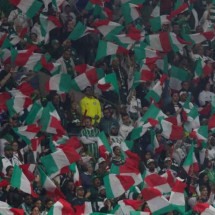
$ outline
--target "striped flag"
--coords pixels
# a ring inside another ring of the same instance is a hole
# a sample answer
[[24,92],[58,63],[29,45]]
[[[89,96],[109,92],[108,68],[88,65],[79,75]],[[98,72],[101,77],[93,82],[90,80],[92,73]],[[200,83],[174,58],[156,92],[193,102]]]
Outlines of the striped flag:
[[30,18],[31,18],[36,15],[38,11],[39,11],[43,4],[42,2],[35,0],[9,0],[11,4],[15,6],[21,10],[24,14]]
[[19,135],[19,136],[25,143],[30,144],[31,144],[31,141],[37,134],[41,129],[40,127],[35,124],[33,124],[31,125],[24,126],[13,128],[13,129],[16,134]]
[[0,202],[0,211],[1,215],[24,215],[24,211],[23,209],[13,208],[5,202],[1,201]]
[[200,213],[202,214],[200,215],[211,215],[215,214],[215,208],[209,204],[207,203],[202,203],[201,202],[197,203],[193,208],[193,211]]
[[24,192],[25,193],[27,193],[31,195],[36,198],[39,196],[33,191],[33,190],[32,186],[30,182],[19,167],[16,165],[15,164],[14,168],[10,183],[12,187],[16,188]]
[[47,173],[49,177],[53,178],[58,172],[60,170],[64,167],[68,167],[71,163],[78,161],[80,158],[80,156],[71,145],[65,144],[67,145],[64,145],[56,151],[48,155],[41,157],[41,161],[45,168],[46,172]]
[[79,21],[76,25],[73,30],[68,37],[69,40],[74,40],[74,41],[79,39],[91,33],[95,32],[95,29],[93,28],[88,27],[83,24],[83,23]]
[[118,93],[119,93],[119,90],[117,78],[115,73],[110,73],[112,74],[109,74],[104,77],[98,81],[98,85],[97,86],[101,91],[105,92],[110,91],[114,91]]
[[[132,176],[126,175],[122,175],[110,174],[106,176],[105,176],[103,180],[104,180],[104,184],[106,189],[106,195],[109,199],[118,197],[125,193],[129,188],[135,184],[135,182]],[[117,190],[116,188],[117,186]]]
[[128,2],[128,3],[123,4],[121,8],[121,11],[124,18],[126,24],[128,24],[134,21],[140,17],[139,10],[140,6],[138,5],[133,4]]

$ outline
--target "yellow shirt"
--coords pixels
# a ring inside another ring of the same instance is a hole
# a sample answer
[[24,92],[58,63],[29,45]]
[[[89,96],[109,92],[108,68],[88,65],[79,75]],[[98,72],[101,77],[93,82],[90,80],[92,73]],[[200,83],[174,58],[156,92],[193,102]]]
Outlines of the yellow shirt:
[[99,123],[101,118],[102,113],[101,110],[101,106],[99,100],[93,97],[91,98],[85,96],[85,97],[81,99],[80,104],[82,116],[88,116],[92,118],[93,120],[93,125],[95,122],[94,118],[97,114],[99,116],[99,120],[98,118],[97,123]]

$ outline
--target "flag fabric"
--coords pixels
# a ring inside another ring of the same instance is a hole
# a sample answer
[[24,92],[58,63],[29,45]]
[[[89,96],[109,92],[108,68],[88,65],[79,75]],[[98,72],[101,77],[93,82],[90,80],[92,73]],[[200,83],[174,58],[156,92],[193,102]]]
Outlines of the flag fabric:
[[10,93],[13,97],[18,96],[29,96],[29,97],[34,93],[34,89],[28,82],[25,82],[21,83],[21,84],[16,87],[18,88],[14,88],[8,92],[10,92]]
[[85,73],[93,69],[97,69],[93,66],[91,66],[87,64],[80,64],[75,66],[75,71],[79,74]]
[[167,199],[163,196],[162,195],[160,191],[158,189],[154,188],[150,187],[152,188],[144,188],[141,192],[144,199],[147,203],[152,214],[154,215],[158,215],[166,213],[171,211],[171,206]]
[[157,189],[163,194],[161,195],[168,196],[169,196],[171,191],[171,188],[167,181],[167,179],[155,173],[156,174],[153,174],[149,175],[144,178],[144,181],[147,186],[148,187],[152,187]]
[[175,140],[182,139],[184,135],[184,130],[182,126],[179,126],[172,123],[166,120],[161,120],[160,125],[161,123],[162,131],[162,137],[163,135],[166,139]]
[[45,131],[52,134],[65,134],[65,130],[62,126],[61,124],[61,120],[55,108],[51,102],[48,102],[48,103],[43,109],[41,117],[39,123],[42,127],[42,131]]
[[92,212],[92,207],[91,202],[85,202],[84,204],[80,205],[73,206],[75,210],[75,215],[80,215],[89,214],[90,212],[90,215],[93,211]]
[[48,42],[49,38],[49,32],[54,29],[57,28],[61,27],[61,24],[59,20],[56,16],[47,16],[41,13],[40,14],[39,18],[40,22],[41,30],[41,34],[45,39],[45,43]]
[[95,29],[93,28],[88,27],[83,24],[83,23],[79,21],[76,25],[75,27],[68,37],[69,40],[74,40],[74,41],[79,39],[91,33],[95,32]]
[[206,63],[201,59],[200,58],[196,61],[196,65],[194,73],[194,80],[197,81],[202,77],[206,77],[210,75],[211,74],[213,70],[212,65],[208,64],[210,63]]
[[148,101],[155,100],[153,101],[158,102],[160,101],[163,90],[163,89],[165,85],[164,85],[167,78],[167,75],[163,74],[165,75],[162,75],[160,79],[154,86],[150,91],[149,89],[149,91],[145,97]]
[[111,21],[107,19],[103,20],[98,20],[93,23],[93,27],[94,25],[98,31],[107,39],[111,38],[113,34],[114,35],[117,35],[122,31],[123,27],[121,24],[114,22]]
[[[38,70],[39,70],[43,68],[47,70],[52,76],[60,73],[60,71],[61,65],[59,63],[49,62],[51,57],[48,55],[43,55],[40,60],[40,62],[41,66],[38,66],[37,64]],[[34,70],[35,72],[35,69]]]
[[153,104],[151,104],[148,109],[143,116],[140,121],[141,122],[145,122],[143,123],[147,122],[148,119],[151,118],[158,120],[158,118],[162,117],[166,118],[164,117],[168,117],[160,110],[162,109],[160,109]]
[[109,154],[111,154],[112,151],[107,139],[107,138],[104,132],[100,132],[99,136],[98,137],[98,145],[99,155],[105,159],[107,158]]
[[76,163],[72,163],[69,167],[69,168],[73,173],[73,181],[75,186],[80,186],[81,185],[81,181],[78,168],[77,169],[77,164]]
[[0,202],[0,214],[3,215],[24,215],[24,211],[23,209],[13,208],[5,202],[1,201]]
[[56,173],[64,167],[68,166],[72,163],[78,161],[80,158],[80,156],[71,145],[66,144],[62,147],[60,149],[59,147],[57,151],[45,156],[41,157],[41,161],[42,163],[45,168],[45,170],[49,177],[54,178],[52,177],[56,176]]
[[98,81],[98,85],[97,86],[100,90],[101,88],[101,91],[105,92],[110,91],[114,91],[118,93],[119,93],[119,90],[117,78],[115,73],[110,73],[112,74],[109,74],[104,77]]
[[199,141],[204,141],[206,142],[208,138],[208,126],[204,125],[206,126],[200,126],[199,128],[193,129],[194,130],[190,133],[190,137],[195,139]]
[[65,198],[64,194],[60,191],[54,183],[45,173],[40,166],[39,168],[38,166],[38,170],[40,179],[40,183],[41,185],[46,191],[49,195],[54,195],[65,199]]
[[126,24],[128,24],[134,21],[140,17],[140,15],[138,9],[140,8],[139,6],[128,2],[128,3],[123,4],[121,8],[121,11],[124,18]]
[[215,213],[215,208],[209,204],[207,203],[199,203],[201,202],[197,203],[193,208],[193,211],[200,213],[202,214],[200,215],[211,215]]
[[92,67],[93,68],[85,71],[87,72],[84,72],[77,76],[73,79],[72,78],[71,84],[71,88],[77,91],[82,91],[88,86],[92,86],[96,84],[100,79],[104,77],[104,73],[103,69]]
[[[129,188],[135,184],[135,182],[132,176],[126,175],[122,175],[110,174],[106,176],[105,176],[103,180],[104,180],[104,184],[106,189],[106,195],[108,199],[115,198],[120,196],[126,192]],[[117,186],[117,190],[116,188]]]
[[98,46],[96,57],[95,61],[97,61],[107,56],[111,55],[115,55],[119,53],[123,53],[127,54],[128,52],[129,51],[124,48],[111,42],[107,42],[102,40],[100,40]]
[[183,81],[187,81],[191,79],[191,74],[187,71],[183,69],[178,67],[173,66],[171,67],[170,76],[169,85],[171,89],[177,91],[181,90],[182,86],[181,85]]
[[176,210],[183,214],[185,213],[185,199],[184,192],[186,185],[186,184],[179,180],[176,180],[176,181],[172,189],[169,201],[175,210]]
[[213,115],[209,118],[208,123],[208,129],[214,132],[215,130],[215,115]]
[[39,120],[42,115],[43,108],[41,104],[40,103],[36,101],[36,102],[33,103],[33,105],[29,106],[28,111],[29,109],[29,111],[25,119],[25,124],[29,125],[32,124],[33,124]]
[[26,177],[27,177],[30,182],[34,181],[35,177],[34,173],[36,166],[36,164],[23,164],[19,166],[23,172]]
[[135,140],[143,136],[149,129],[149,128],[154,127],[158,124],[158,121],[153,119],[151,119],[149,118],[147,123],[146,123],[141,126],[133,128],[133,130],[131,132],[130,136],[130,140]]
[[154,73],[149,70],[143,70],[139,72],[140,71],[138,71],[134,73],[133,87],[135,87],[142,82],[151,82],[153,81],[155,77]]
[[164,52],[168,52],[172,51],[172,50],[176,52],[182,50],[183,47],[189,44],[190,43],[183,40],[174,34],[175,33],[169,32],[171,33],[166,32],[162,32],[158,34],[154,34],[146,36],[146,41],[147,43],[150,47],[151,48],[155,50]]
[[7,110],[7,106],[6,103],[11,97],[9,93],[7,92],[1,92],[0,95],[0,113]]
[[12,187],[17,188],[25,193],[27,193],[31,195],[35,198],[36,198],[39,196],[35,193],[34,192],[32,186],[30,182],[24,174],[21,169],[21,168],[16,165],[15,164],[14,168],[10,183]]
[[56,202],[55,202],[53,206],[52,206],[48,212],[48,215],[74,215],[76,214],[71,206],[72,205],[63,199],[61,198]]
[[36,15],[37,12],[39,11],[43,4],[42,2],[35,0],[10,0],[10,3],[18,8],[25,14],[30,18],[31,18]]
[[20,96],[19,95],[15,96],[15,97],[8,100],[7,101],[6,103],[10,116],[14,116],[13,115],[21,113],[24,109],[28,108],[32,103],[32,101],[30,97],[26,96]]
[[170,24],[169,15],[162,15],[160,16],[151,18],[149,21],[153,32],[157,32],[161,29],[163,24]]
[[203,42],[207,40],[211,41],[212,40],[213,40],[215,35],[213,31],[210,31],[206,32],[191,34],[182,34],[183,39],[188,42],[191,42],[193,44],[198,44]]
[[40,130],[41,128],[35,124],[33,124],[31,125],[24,126],[13,128],[13,129],[16,134],[19,135],[19,136],[25,143],[30,144],[31,144],[31,140],[35,137]]
[[194,151],[194,145],[192,144],[188,152],[186,159],[184,161],[183,166],[184,170],[188,173],[198,172],[198,164]]
[[55,76],[50,77],[49,81],[47,82],[46,89],[48,92],[52,90],[54,90],[61,93],[63,92],[66,93],[64,92],[68,92],[70,91],[72,87],[70,86],[72,85],[71,76],[68,74],[60,73],[62,74],[53,75]]
[[153,147],[153,149],[154,153],[160,152],[159,151],[160,147],[161,148],[156,136],[156,133],[154,129],[150,129],[150,136],[151,144]]

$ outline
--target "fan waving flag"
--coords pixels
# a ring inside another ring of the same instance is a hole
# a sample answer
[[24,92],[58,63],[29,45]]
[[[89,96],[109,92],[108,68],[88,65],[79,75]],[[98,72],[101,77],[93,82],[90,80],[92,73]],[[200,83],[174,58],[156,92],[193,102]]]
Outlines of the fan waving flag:
[[100,90],[104,92],[109,91],[114,91],[118,93],[119,93],[118,83],[117,78],[115,73],[110,73],[112,74],[109,74],[104,77],[98,81],[98,85],[97,85],[99,89],[102,89]]
[[39,196],[34,192],[31,184],[27,177],[26,177],[20,168],[16,165],[15,164],[11,180],[10,182],[12,187],[17,188],[24,192],[25,193],[27,193],[31,195],[36,198]]
[[78,22],[73,30],[70,34],[68,38],[70,40],[78,40],[78,39],[83,37],[91,33],[95,32],[95,29],[93,28],[88,27],[83,24],[82,22]]
[[35,0],[9,0],[11,4],[15,6],[21,10],[24,14],[30,18],[31,18],[36,15],[37,12],[39,11],[43,4],[42,2]]

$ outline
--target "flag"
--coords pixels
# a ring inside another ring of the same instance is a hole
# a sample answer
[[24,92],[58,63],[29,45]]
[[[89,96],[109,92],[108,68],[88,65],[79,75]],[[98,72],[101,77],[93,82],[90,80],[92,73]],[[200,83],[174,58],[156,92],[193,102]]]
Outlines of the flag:
[[100,40],[98,45],[96,57],[95,61],[97,61],[107,56],[111,55],[115,55],[119,53],[123,53],[127,54],[128,52],[129,51],[124,48],[120,46],[110,42],[105,42],[107,41]]
[[1,201],[0,202],[0,214],[3,215],[24,215],[24,211],[23,209],[13,208],[5,202]]
[[[38,70],[42,69],[43,68],[47,70],[52,76],[60,73],[61,65],[62,64],[57,63],[49,62],[51,58],[50,55],[46,55],[48,54],[44,55],[43,55],[40,60],[40,64],[42,65],[38,66]],[[35,72],[35,69],[34,70]]]
[[215,130],[215,115],[213,115],[209,118],[208,123],[208,129],[214,132]]
[[197,203],[193,208],[193,211],[200,213],[202,214],[200,215],[211,215],[215,214],[215,208],[209,204],[207,203],[199,203],[201,202]]
[[29,97],[34,93],[34,89],[28,82],[24,82],[22,83],[15,88],[14,88],[11,90],[9,90],[10,93],[13,97],[18,96],[29,96]]
[[183,39],[188,42],[191,42],[193,44],[198,44],[203,42],[207,40],[211,41],[212,40],[213,40],[215,35],[213,31],[210,31],[206,32],[191,34],[182,34]]
[[77,40],[91,33],[95,32],[95,29],[93,28],[88,27],[83,24],[83,23],[79,21],[74,28],[68,37],[69,40]]
[[30,182],[19,167],[16,165],[15,164],[14,168],[10,183],[12,187],[17,188],[25,193],[27,193],[31,195],[35,198],[36,198],[39,196],[35,193],[34,192],[32,186]]
[[71,76],[68,74],[60,73],[62,74],[58,74],[51,77],[50,78],[46,85],[46,89],[48,92],[52,90],[54,90],[58,92],[68,92],[70,91],[72,87],[70,86],[72,85]]
[[144,181],[147,186],[148,187],[152,187],[157,189],[163,194],[161,195],[169,196],[171,191],[171,188],[167,181],[167,179],[161,176],[156,173],[154,174],[149,175],[144,178]]
[[191,79],[191,74],[187,71],[183,69],[178,67],[173,66],[171,67],[170,76],[169,85],[172,90],[176,90],[177,91],[181,90],[182,86],[181,85],[183,81],[187,81]]
[[193,129],[194,130],[190,133],[190,137],[197,140],[197,141],[201,141],[202,143],[202,141],[207,142],[208,136],[208,126],[206,125],[204,126],[200,126],[199,128]]
[[150,187],[152,188],[144,188],[141,192],[144,199],[147,203],[150,210],[153,215],[157,215],[164,214],[171,211],[171,206],[167,199],[163,196],[162,195],[160,191],[158,189],[154,188]]
[[160,147],[161,148],[156,136],[156,131],[155,133],[154,129],[150,129],[150,134],[151,144],[153,147],[154,154],[155,153],[159,152]]
[[166,24],[170,24],[170,22],[169,15],[163,15],[155,17],[154,17],[149,20],[151,27],[153,32],[158,32],[162,27],[162,25]]
[[69,167],[69,168],[73,173],[73,180],[74,184],[76,187],[81,185],[81,182],[78,167],[77,169],[77,164],[76,163],[72,163]]
[[11,97],[9,93],[7,92],[4,92],[0,93],[0,113],[4,111],[7,111],[7,107],[6,103]]
[[52,195],[60,197],[65,199],[65,197],[63,193],[59,190],[55,184],[44,172],[41,167],[38,167],[38,171],[40,179],[40,183],[43,189],[44,188],[50,196]]
[[137,10],[141,7],[140,6],[133,4],[128,2],[128,3],[123,4],[121,8],[121,11],[124,18],[126,24],[128,24],[134,21],[140,17],[139,11]]
[[114,212],[114,214],[127,214],[129,215],[132,211],[136,211],[137,210],[143,205],[143,201],[139,200],[123,199],[125,200],[122,200],[118,201],[117,205],[115,207],[112,212]]
[[59,20],[56,16],[47,16],[41,13],[40,12],[39,21],[40,19],[41,34],[45,39],[45,43],[48,42],[49,38],[49,32],[54,29],[57,28],[61,27],[61,24]]
[[30,144],[32,139],[35,138],[35,137],[37,134],[41,129],[40,127],[35,124],[30,124],[32,125],[29,125],[13,128],[13,130],[25,143]]
[[178,15],[182,13],[183,13],[189,9],[189,4],[188,3],[184,3],[184,4],[179,5],[181,6],[177,5],[180,7],[175,8],[172,12],[171,10],[170,16],[171,21],[173,18],[174,18]]
[[155,77],[154,73],[149,70],[143,70],[139,72],[140,71],[138,71],[134,73],[133,87],[135,87],[142,82],[151,82],[153,81]]
[[120,196],[126,192],[129,188],[135,184],[135,182],[132,176],[126,175],[119,175],[113,174],[109,174],[103,178],[105,187],[106,189],[106,195],[108,199],[116,198]]
[[98,85],[97,86],[100,90],[104,92],[109,91],[114,91],[118,93],[119,93],[118,83],[117,78],[115,73],[110,73],[112,74],[109,74],[104,77],[98,81]]
[[175,140],[182,139],[184,135],[184,131],[182,126],[179,126],[172,123],[166,120],[161,120],[161,124],[160,122],[162,129],[162,137],[163,135],[166,139]]
[[49,133],[56,134],[65,134],[65,130],[62,126],[61,124],[61,120],[55,108],[51,102],[48,102],[46,106],[43,108],[42,115],[40,119],[40,124],[42,127],[42,131],[45,131]]
[[7,101],[6,103],[10,116],[14,116],[13,115],[21,113],[24,109],[28,108],[32,103],[32,101],[30,97],[26,96],[19,96],[19,95],[15,97],[8,100]]
[[147,121],[149,118],[156,119],[156,120],[161,117],[167,117],[160,109],[153,104],[151,104],[148,109],[144,114],[140,121],[141,122],[145,122],[143,123],[147,122]]
[[38,102],[37,101],[32,104],[34,105],[29,106],[28,110],[29,110],[25,119],[25,125],[26,123],[28,125],[33,124],[39,120],[42,114],[43,109],[42,105]]
[[93,23],[93,26],[97,27],[96,28],[106,39],[110,39],[112,36],[113,35],[117,35],[122,31],[123,27],[121,24],[114,22],[111,21],[107,19],[103,20],[98,20]]
[[99,136],[98,137],[98,148],[100,157],[103,157],[105,159],[107,158],[109,154],[111,154],[112,151],[106,136],[104,132],[100,132]]
[[212,73],[213,69],[212,65],[208,63],[205,63],[204,60],[203,61],[200,57],[196,62],[196,65],[194,73],[194,80],[198,81],[201,77],[206,77],[210,75]]
[[198,163],[195,156],[194,149],[194,145],[192,144],[188,152],[186,159],[184,160],[183,167],[185,171],[189,174],[189,173],[198,172]]
[[70,145],[67,144],[60,148],[56,151],[48,155],[41,157],[41,161],[45,168],[46,172],[51,178],[57,175],[55,174],[64,167],[68,166],[72,163],[78,161],[80,158],[80,156],[71,145]]
[[96,84],[103,76],[104,78],[104,73],[103,69],[93,67],[93,68],[86,71],[77,76],[73,79],[72,78],[71,84],[71,88],[77,91],[82,91],[88,86],[92,86]]
[[93,66],[91,66],[87,64],[80,64],[75,66],[75,71],[79,74],[85,73],[93,69],[95,70],[96,68]]
[[150,119],[149,117],[148,122],[141,126],[133,128],[133,129],[130,134],[130,140],[135,140],[141,137],[148,131],[150,127],[155,127],[158,123],[158,121],[153,119]]
[[75,215],[83,215],[88,214],[93,212],[92,209],[92,207],[91,202],[84,202],[84,204],[80,205],[73,206],[75,210]]
[[34,173],[36,166],[36,164],[23,164],[19,166],[23,172],[26,177],[27,177],[30,182],[34,181],[35,177]]
[[21,10],[24,14],[30,18],[31,18],[36,15],[38,11],[39,11],[43,4],[42,2],[35,0],[9,0],[11,4],[15,6]]
[[184,192],[186,185],[186,184],[179,180],[176,180],[176,181],[172,189],[169,201],[175,210],[176,210],[182,214],[186,213],[185,212],[185,199]]
[[164,86],[165,82],[167,78],[167,75],[163,74],[165,75],[162,75],[159,81],[157,81],[157,82],[151,90],[149,90],[149,91],[145,97],[148,101],[151,101],[151,99],[155,101],[155,102],[159,102],[160,101]]
[[67,202],[67,201],[63,199],[59,199],[58,201],[54,203],[54,204],[50,209],[48,212],[48,215],[74,215],[76,214],[71,206],[71,204]]

